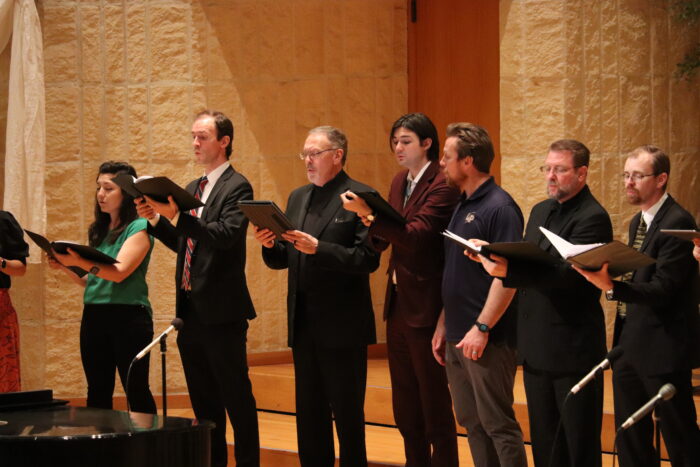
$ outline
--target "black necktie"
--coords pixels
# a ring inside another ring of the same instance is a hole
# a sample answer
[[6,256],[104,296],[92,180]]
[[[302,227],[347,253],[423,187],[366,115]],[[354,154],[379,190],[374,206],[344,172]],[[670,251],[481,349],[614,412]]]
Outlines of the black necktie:
[[[640,222],[636,231],[634,239],[632,246],[635,250],[639,251],[644,241],[646,234],[647,230],[647,226],[644,220],[644,216],[642,214],[640,217]],[[626,303],[618,301],[617,303],[616,310],[620,317],[625,318],[626,316]],[[628,282],[632,279],[633,272],[626,272],[622,277],[622,281]]]

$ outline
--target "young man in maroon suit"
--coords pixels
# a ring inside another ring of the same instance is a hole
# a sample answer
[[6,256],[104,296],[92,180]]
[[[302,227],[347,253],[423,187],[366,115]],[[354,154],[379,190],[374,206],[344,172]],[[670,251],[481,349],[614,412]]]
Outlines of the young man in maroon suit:
[[393,125],[389,139],[390,147],[400,165],[405,168],[394,177],[389,194],[389,203],[408,220],[405,225],[377,214],[360,198],[351,193],[342,195],[346,209],[356,212],[370,228],[369,233],[375,248],[383,251],[391,244],[392,250],[389,268],[384,314],[387,325],[387,341],[395,421],[404,439],[407,466],[458,466],[455,424],[449,392],[444,368],[434,360],[431,349],[431,341],[442,306],[441,289],[443,262],[443,240],[440,234],[447,225],[457,200],[458,192],[448,187],[438,164],[440,148],[436,129],[428,117],[419,112],[401,116]]

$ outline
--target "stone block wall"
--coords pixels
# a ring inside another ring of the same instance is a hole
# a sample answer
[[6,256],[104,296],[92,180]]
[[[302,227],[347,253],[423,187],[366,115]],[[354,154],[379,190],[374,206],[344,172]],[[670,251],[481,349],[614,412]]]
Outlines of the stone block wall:
[[[296,157],[310,128],[326,123],[345,129],[349,139],[348,174],[384,192],[398,167],[387,149],[387,135],[392,123],[407,108],[406,23],[407,13],[405,0],[153,0],[145,3],[119,0],[38,0],[44,40],[46,82],[47,182],[48,234],[53,238],[86,241],[86,230],[93,217],[95,177],[100,162],[110,159],[130,161],[141,174],[164,175],[183,185],[202,173],[193,163],[190,141],[191,120],[200,109],[214,108],[227,114],[235,124],[233,166],[251,181],[257,199],[272,199],[283,207],[291,190],[307,182],[302,162]],[[22,322],[22,359],[25,388],[54,387],[60,397],[84,397],[85,387],[78,347],[83,291],[49,268],[37,266],[12,291]],[[258,317],[251,324],[248,336],[249,353],[286,350],[286,273],[267,269],[260,258],[260,248],[249,233],[247,274]],[[148,276],[156,332],[167,327],[174,314],[174,254],[157,242]],[[169,392],[185,392],[184,377],[172,337],[169,355]],[[379,337],[384,338],[382,317],[385,261],[372,279]],[[151,383],[154,393],[160,393],[160,363],[156,353],[152,354]]]
[[[546,195],[544,181],[537,168],[543,161],[548,145],[558,138],[573,138],[584,142],[592,152],[589,183],[594,194],[608,210],[613,221],[615,238],[626,241],[629,222],[636,210],[624,201],[622,174],[626,153],[643,144],[653,143],[665,149],[673,161],[668,191],[696,218],[700,220],[700,88],[697,77],[694,82],[677,81],[673,76],[676,63],[680,62],[687,47],[700,39],[700,28],[682,27],[672,19],[667,2],[650,0],[501,0],[501,87],[501,145],[503,186],[517,199],[525,213]],[[607,304],[608,322],[614,317],[614,308]]]

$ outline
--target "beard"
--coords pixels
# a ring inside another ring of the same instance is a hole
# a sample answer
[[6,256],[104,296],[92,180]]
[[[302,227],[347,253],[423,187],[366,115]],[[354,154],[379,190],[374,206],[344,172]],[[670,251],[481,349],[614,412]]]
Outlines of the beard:
[[444,172],[446,183],[449,187],[455,188],[459,190],[460,188],[461,190],[461,183],[464,179],[464,177],[463,177],[459,179],[452,178],[447,171],[444,171]]
[[633,189],[631,190],[627,190],[625,194],[627,199],[628,203],[632,205],[637,205],[641,204],[641,198],[640,194],[638,190]]
[[568,185],[556,184],[547,184],[547,194],[549,198],[558,201],[569,196],[574,192],[575,186],[572,184]]

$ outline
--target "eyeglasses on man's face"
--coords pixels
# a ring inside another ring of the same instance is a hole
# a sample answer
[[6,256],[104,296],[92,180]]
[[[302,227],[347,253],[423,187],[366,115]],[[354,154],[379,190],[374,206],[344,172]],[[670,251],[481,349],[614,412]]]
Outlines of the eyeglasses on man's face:
[[639,182],[643,180],[644,178],[649,177],[656,176],[656,174],[643,174],[638,172],[628,173],[630,172],[625,172],[621,175],[622,179],[626,182],[630,180],[630,179],[634,181],[635,182]]
[[327,149],[326,149],[314,152],[302,152],[298,154],[298,156],[302,161],[306,159],[307,157],[312,160],[316,160],[317,159],[324,153],[338,149],[339,148],[329,148]]
[[543,165],[538,168],[544,174],[548,174],[551,172],[557,175],[562,175],[574,169],[581,167],[582,166],[567,167],[559,166],[555,166]]

